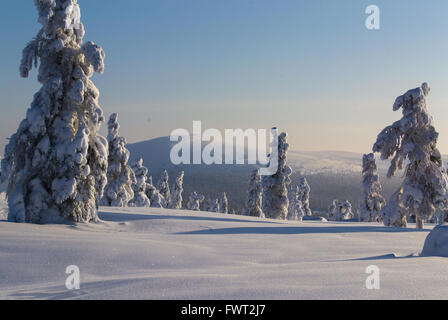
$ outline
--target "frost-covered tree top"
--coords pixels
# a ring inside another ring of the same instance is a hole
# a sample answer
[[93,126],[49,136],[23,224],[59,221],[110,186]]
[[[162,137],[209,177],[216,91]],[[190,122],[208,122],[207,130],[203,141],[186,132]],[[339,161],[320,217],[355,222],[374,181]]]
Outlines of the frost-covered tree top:
[[311,189],[306,178],[302,177],[300,180],[299,185],[299,191],[298,195],[299,199],[301,202],[306,216],[312,216],[312,212],[310,208],[310,195]]
[[249,182],[249,186],[247,192],[247,196],[246,205],[244,210],[244,214],[248,216],[260,217],[264,217],[262,209],[262,192],[261,181],[260,170],[254,170],[250,176]]
[[175,209],[181,209],[182,207],[182,203],[183,199],[182,197],[183,189],[183,185],[184,171],[182,171],[176,179],[172,187],[171,199],[170,204],[170,208]]
[[148,169],[143,166],[143,159],[140,159],[135,162],[132,167],[135,177],[135,183],[133,184],[134,198],[132,201],[132,205],[136,207],[150,207],[151,204],[149,199],[146,194],[147,182],[147,177]]
[[382,189],[377,171],[377,167],[374,155],[374,153],[363,155],[362,172],[363,179],[362,182],[362,195],[360,203],[360,221],[371,222],[378,221],[382,220],[381,214],[381,210],[384,206],[386,202],[385,201],[381,194]]
[[110,116],[108,124],[108,130],[109,132],[107,138],[109,146],[108,165],[107,177],[108,181],[101,204],[105,206],[124,207],[134,198],[134,193],[132,188],[132,184],[135,183],[135,176],[128,164],[130,154],[126,147],[126,140],[118,135],[120,126],[118,122],[118,115],[115,113]]
[[431,90],[427,83],[423,83],[421,87],[409,91],[396,99],[393,108],[394,112],[402,108],[403,117],[383,130],[379,135],[373,148],[373,152],[379,152],[383,160],[392,158],[387,177],[393,176],[398,170],[403,168],[405,160],[409,161],[405,171],[405,178],[402,184],[403,192],[402,198],[404,206],[413,212],[417,218],[417,227],[423,227],[423,220],[429,219],[434,212],[436,207],[441,208],[447,208],[447,192],[448,178],[443,167],[440,153],[437,147],[438,134],[435,129],[433,119],[427,109],[426,98]]
[[278,161],[278,170],[273,176],[263,176],[262,180],[263,196],[263,211],[266,217],[268,218],[285,220],[287,216],[289,203],[287,186],[291,183],[290,176],[292,172],[291,168],[287,164],[287,153],[290,145],[287,142],[287,133],[283,133],[278,136],[278,150],[277,159],[272,159],[272,156],[275,156],[275,152],[270,155],[270,161]]
[[90,79],[94,72],[103,73],[105,55],[103,49],[92,42],[83,43],[84,27],[80,20],[80,9],[76,0],[34,0],[39,16],[38,22],[43,26],[36,36],[24,49],[20,69],[21,77],[28,77],[32,68],[39,66],[38,79],[43,87],[36,93],[25,118],[5,149],[5,158],[2,162],[2,168],[8,183],[9,220],[16,222],[44,223],[60,220],[71,220],[77,222],[87,222],[97,220],[96,208],[106,186],[107,154],[107,141],[96,133],[104,120],[102,111],[98,103],[99,92]]

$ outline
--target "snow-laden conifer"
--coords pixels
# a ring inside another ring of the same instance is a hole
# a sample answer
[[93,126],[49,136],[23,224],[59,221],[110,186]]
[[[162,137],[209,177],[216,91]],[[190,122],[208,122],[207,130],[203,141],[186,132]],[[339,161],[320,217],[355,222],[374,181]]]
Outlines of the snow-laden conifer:
[[[289,204],[287,186],[291,183],[290,176],[292,172],[291,168],[287,164],[287,152],[289,148],[289,144],[287,142],[287,133],[283,133],[278,136],[278,151],[270,155],[270,163],[273,161],[278,161],[278,170],[273,176],[263,176],[262,181],[262,187],[263,191],[262,196],[263,212],[267,218],[285,220],[287,216]],[[273,159],[271,158],[277,154],[277,159]]]
[[220,205],[220,200],[218,199],[213,199],[215,200],[211,200],[210,204],[209,202],[209,207],[208,211],[210,212],[219,213],[221,212],[222,213]]
[[367,222],[378,222],[382,220],[381,211],[385,204],[385,200],[381,194],[382,188],[379,179],[376,162],[373,154],[374,153],[363,155],[362,172],[363,179],[362,184],[362,196],[359,207],[360,221]]
[[189,198],[187,205],[187,209],[190,210],[196,211],[200,211],[201,204],[204,200],[205,198],[203,195],[199,194],[195,191],[193,192],[192,192]]
[[126,147],[126,142],[125,138],[119,136],[119,130],[120,126],[118,122],[118,115],[115,113],[110,116],[108,124],[108,130],[109,132],[107,137],[109,148],[108,160],[107,183],[102,201],[102,205],[107,206],[122,207],[126,207],[130,201],[134,198],[134,193],[132,188],[132,184],[135,183],[135,178],[130,167],[128,166],[128,162],[130,154]]
[[254,170],[250,176],[249,182],[249,186],[247,192],[247,196],[246,203],[244,211],[244,214],[248,216],[260,217],[264,217],[262,209],[262,193],[261,178],[259,169]]
[[304,216],[306,215],[304,210],[302,201],[300,200],[301,194],[301,189],[298,185],[295,192],[292,192],[293,197],[290,197],[290,202],[289,211],[288,213],[287,220],[296,221],[302,221]]
[[399,188],[399,190],[394,193],[391,197],[387,203],[387,205],[383,208],[381,213],[382,215],[383,222],[385,226],[393,227],[406,228],[408,224],[407,223],[407,215],[408,211],[403,204],[402,200],[403,192],[403,188]]
[[403,168],[405,160],[409,161],[405,171],[405,178],[402,184],[403,195],[401,197],[404,207],[408,210],[410,215],[415,215],[417,228],[423,228],[424,221],[430,219],[437,208],[446,209],[447,205],[447,194],[448,178],[443,166],[440,152],[437,147],[438,134],[435,129],[433,118],[429,113],[426,103],[426,98],[431,90],[426,82],[420,87],[409,91],[396,99],[393,108],[394,112],[402,108],[403,117],[383,130],[379,135],[373,148],[373,152],[380,152],[382,160],[392,158],[387,177],[392,177],[398,170]]
[[103,49],[92,42],[83,43],[84,31],[79,7],[76,0],[35,0],[39,16],[38,20],[42,27],[36,36],[24,49],[20,69],[21,77],[28,77],[32,68],[39,65],[38,80],[42,85],[41,89],[36,93],[26,116],[6,147],[2,164],[3,179],[8,181],[7,193],[9,206],[8,220],[15,222],[43,223],[63,220],[69,220],[77,222],[97,221],[97,208],[107,182],[107,141],[97,133],[104,119],[102,111],[98,103],[99,92],[90,79],[94,72],[103,73],[105,55]]
[[176,179],[172,187],[171,198],[170,204],[170,208],[175,209],[180,209],[182,208],[182,204],[183,198],[182,199],[183,188],[183,184],[184,172],[182,171]]
[[229,208],[228,199],[226,193],[224,192],[219,200],[219,212],[226,214],[230,213],[229,212]]
[[169,183],[169,177],[168,172],[164,169],[160,178],[158,185],[158,190],[165,200],[163,206],[165,207],[170,207],[171,195]]
[[312,212],[310,208],[310,195],[311,189],[306,178],[302,177],[300,180],[299,185],[299,192],[298,197],[302,204],[302,206],[306,216],[312,216]]
[[151,204],[149,199],[146,194],[147,181],[147,177],[148,169],[143,166],[143,159],[140,159],[135,162],[132,167],[135,177],[135,182],[133,185],[134,197],[131,202],[133,207],[150,207]]
[[352,204],[347,200],[341,201],[337,200],[333,200],[332,204],[330,204],[328,211],[328,220],[337,221],[342,221],[349,220],[354,218],[354,214],[352,210]]

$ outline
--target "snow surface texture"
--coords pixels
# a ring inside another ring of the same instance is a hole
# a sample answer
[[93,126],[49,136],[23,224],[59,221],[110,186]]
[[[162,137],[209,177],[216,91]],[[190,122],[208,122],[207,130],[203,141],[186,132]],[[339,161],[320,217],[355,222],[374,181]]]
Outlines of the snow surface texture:
[[[402,193],[401,200],[405,208],[409,211],[408,215],[415,216],[417,223],[417,228],[422,228],[424,222],[430,220],[437,209],[444,210],[448,209],[447,195],[448,191],[448,177],[442,162],[441,154],[437,148],[438,134],[435,129],[433,119],[427,108],[426,99],[430,91],[428,83],[423,83],[420,87],[410,90],[397,98],[393,106],[394,112],[402,108],[403,117],[383,130],[378,136],[377,140],[373,147],[373,151],[380,153],[382,160],[392,158],[389,170],[388,177],[394,176],[398,170],[403,169],[405,160],[409,162],[406,167],[404,180],[402,184]],[[385,217],[385,225],[398,225],[389,217]],[[385,210],[386,214],[394,211]]]
[[103,74],[105,53],[102,48],[92,42],[82,43],[84,35],[84,27],[80,20],[80,8],[75,0],[35,0],[39,16],[38,22],[43,26],[35,38],[24,48],[20,69],[21,77],[28,77],[32,67],[38,68],[38,80],[42,85],[41,89],[36,93],[26,116],[6,147],[2,164],[2,180],[8,180],[9,221],[18,222],[44,223],[65,220],[80,222],[88,222],[97,220],[96,209],[107,181],[106,175],[107,163],[107,141],[97,133],[104,119],[102,111],[98,103],[99,91],[90,79],[94,72]]
[[[446,258],[411,256],[421,251],[428,230],[388,228],[375,223],[352,223],[308,221],[298,222],[267,220],[244,216],[233,216],[211,213],[149,208],[106,208],[100,208],[99,217],[103,222],[97,224],[49,225],[15,224],[0,220],[0,299],[239,299],[443,299],[448,296]],[[80,290],[69,291],[65,288],[66,268],[70,265],[78,265],[82,282]],[[366,268],[373,264],[380,268],[380,290],[367,290],[365,284],[367,277]]]

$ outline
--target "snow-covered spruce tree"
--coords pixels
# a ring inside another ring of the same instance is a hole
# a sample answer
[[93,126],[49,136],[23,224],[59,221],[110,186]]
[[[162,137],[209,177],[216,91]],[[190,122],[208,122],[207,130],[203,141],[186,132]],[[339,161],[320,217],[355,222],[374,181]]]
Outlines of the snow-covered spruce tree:
[[341,201],[337,200],[333,200],[332,204],[330,204],[328,211],[328,220],[335,221],[342,221],[349,220],[354,218],[354,216],[351,203],[347,200]]
[[209,207],[208,211],[210,212],[219,213],[221,212],[220,201],[217,199],[213,199],[215,200],[211,200],[210,204],[209,202]]
[[205,198],[204,196],[199,194],[195,191],[193,192],[192,192],[189,198],[189,200],[187,204],[187,209],[190,210],[196,211],[200,211],[200,207]]
[[221,196],[221,197],[219,201],[219,212],[226,214],[230,213],[229,212],[229,208],[228,199],[226,193],[224,192]]
[[182,171],[176,179],[172,187],[171,199],[170,204],[170,208],[175,209],[181,209],[182,207],[182,203],[183,199],[182,197],[183,189],[183,185],[184,171]]
[[163,197],[165,201],[164,202],[164,207],[166,207],[170,206],[171,196],[171,194],[169,184],[169,177],[168,172],[164,169],[160,178],[158,185],[158,189],[160,193]]
[[379,135],[373,148],[373,152],[380,152],[382,160],[393,158],[388,173],[388,177],[392,177],[398,169],[402,169],[405,160],[409,161],[405,171],[405,178],[402,184],[403,193],[401,197],[404,206],[408,211],[410,215],[415,215],[417,228],[423,228],[424,221],[429,219],[437,208],[443,209],[447,208],[447,195],[448,177],[443,166],[440,152],[437,147],[438,134],[435,130],[432,116],[428,113],[426,98],[431,90],[427,83],[423,83],[421,87],[409,91],[396,99],[392,110],[396,111],[402,108],[403,116],[400,120],[385,128]]
[[135,177],[135,182],[133,185],[134,198],[131,202],[132,206],[137,207],[150,207],[151,204],[149,199],[146,194],[147,181],[147,177],[148,169],[143,166],[143,159],[140,159],[135,162],[132,167]]
[[130,154],[126,147],[126,140],[118,135],[118,133],[120,126],[118,122],[118,115],[115,113],[110,116],[108,123],[108,134],[107,139],[109,147],[107,178],[107,183],[101,204],[105,206],[126,207],[130,201],[134,198],[134,193],[132,187],[133,183],[135,183],[135,175],[132,174],[132,169],[128,166],[128,162]]
[[82,43],[84,35],[84,27],[80,20],[80,8],[75,0],[34,0],[39,16],[38,22],[43,26],[35,38],[24,48],[20,69],[21,77],[28,77],[32,68],[39,65],[38,80],[43,87],[36,93],[26,116],[6,147],[2,166],[4,177],[8,182],[7,192],[9,208],[8,220],[12,222],[44,223],[59,221],[89,222],[97,220],[97,209],[107,181],[107,141],[97,133],[104,119],[102,110],[98,104],[99,91],[90,80],[94,72],[103,73],[105,55],[103,49],[92,42]]
[[262,195],[261,178],[259,169],[254,170],[250,176],[249,183],[249,188],[248,186],[246,205],[245,204],[244,214],[248,216],[260,217],[264,217],[262,209]]
[[377,171],[377,167],[374,155],[373,153],[363,155],[362,172],[362,197],[359,206],[360,221],[367,222],[378,222],[382,221],[381,211],[386,203],[381,194],[382,189]]
[[298,185],[295,192],[292,192],[293,196],[290,199],[290,208],[288,213],[287,220],[296,221],[302,221],[304,216],[305,216],[305,210],[304,210],[302,201],[300,199],[301,194],[301,190],[299,186]]
[[394,193],[390,198],[386,206],[382,209],[381,213],[384,225],[389,227],[393,227],[406,228],[408,224],[407,223],[407,210],[403,204],[402,199],[403,192],[403,188],[400,187],[399,190]]
[[310,195],[311,189],[306,178],[304,177],[300,179],[299,186],[299,191],[300,189],[299,195],[299,199],[301,202],[306,216],[312,216],[312,212],[310,208]]
[[[285,220],[287,216],[289,204],[287,186],[291,183],[290,176],[292,172],[291,168],[287,164],[287,152],[289,148],[289,144],[287,142],[287,133],[283,133],[278,136],[278,159],[270,159],[270,162],[278,160],[278,170],[273,176],[263,176],[262,181],[262,196],[263,212],[267,218]],[[273,154],[269,156],[272,158]]]

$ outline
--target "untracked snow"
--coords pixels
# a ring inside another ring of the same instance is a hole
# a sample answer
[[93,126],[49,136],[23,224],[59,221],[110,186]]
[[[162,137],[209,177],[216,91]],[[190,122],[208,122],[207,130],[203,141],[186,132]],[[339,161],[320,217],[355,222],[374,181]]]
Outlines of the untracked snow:
[[[269,220],[252,217],[156,208],[102,208],[98,215],[103,221],[97,224],[47,225],[15,224],[0,220],[0,299],[442,299],[448,296],[448,274],[446,270],[446,258],[412,256],[420,251],[431,226],[427,225],[425,230],[388,228],[375,223],[354,223],[307,221],[301,223]],[[81,273],[81,290],[70,291],[65,288],[66,268],[70,265],[77,265]],[[380,268],[381,290],[366,290],[366,268],[373,264]]]

